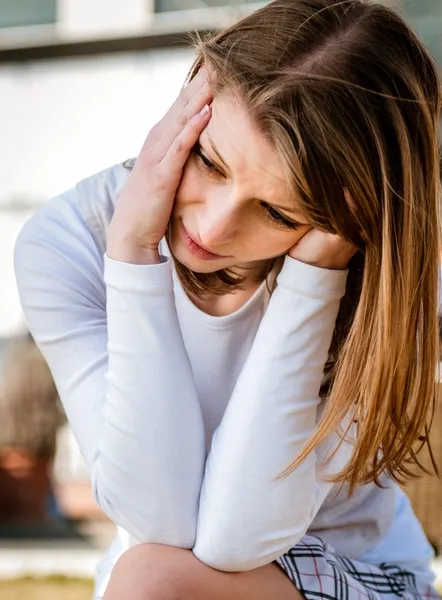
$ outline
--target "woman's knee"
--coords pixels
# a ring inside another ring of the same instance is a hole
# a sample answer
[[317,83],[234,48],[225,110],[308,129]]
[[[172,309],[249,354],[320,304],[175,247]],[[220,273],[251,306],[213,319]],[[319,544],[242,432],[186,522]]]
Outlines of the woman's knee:
[[112,572],[103,600],[124,600],[128,597],[132,600],[185,600],[191,579],[191,566],[193,561],[197,562],[191,551],[167,546],[151,544],[140,544],[126,551],[117,562]]

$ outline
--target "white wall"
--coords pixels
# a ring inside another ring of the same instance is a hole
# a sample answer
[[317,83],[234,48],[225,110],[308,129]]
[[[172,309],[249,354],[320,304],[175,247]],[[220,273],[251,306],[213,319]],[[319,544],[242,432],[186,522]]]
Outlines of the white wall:
[[79,179],[136,154],[149,130],[164,114],[179,92],[192,60],[192,51],[183,49],[163,50],[51,61],[0,66],[0,208],[0,258],[0,338],[16,334],[24,326],[12,272],[12,251],[17,232],[30,213],[25,211],[5,210],[4,205],[21,201],[40,203],[75,184]]

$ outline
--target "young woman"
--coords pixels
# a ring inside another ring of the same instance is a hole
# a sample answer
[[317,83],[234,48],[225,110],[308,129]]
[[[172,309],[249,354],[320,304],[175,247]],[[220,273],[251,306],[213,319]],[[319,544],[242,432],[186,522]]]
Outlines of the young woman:
[[440,90],[435,64],[403,20],[388,8],[360,0],[277,0],[202,43],[187,86],[164,118],[149,134],[137,160],[105,170],[51,201],[25,226],[16,246],[16,270],[21,297],[31,330],[50,365],[76,437],[89,467],[96,501],[118,527],[118,536],[101,567],[95,597],[107,600],[253,600],[437,598],[430,567],[432,551],[397,481],[410,474],[431,419],[438,354],[437,314],[440,188],[437,136]]

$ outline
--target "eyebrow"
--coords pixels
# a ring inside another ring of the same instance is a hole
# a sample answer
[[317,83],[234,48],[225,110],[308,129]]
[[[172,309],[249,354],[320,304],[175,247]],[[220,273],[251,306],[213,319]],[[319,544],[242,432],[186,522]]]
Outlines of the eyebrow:
[[[230,172],[230,170],[225,161],[220,154],[212,138],[206,130],[205,133],[215,154],[225,169]],[[294,214],[295,216],[299,217],[299,210],[295,208],[283,206],[268,202],[258,198],[256,199],[260,201],[270,205],[275,208]]]

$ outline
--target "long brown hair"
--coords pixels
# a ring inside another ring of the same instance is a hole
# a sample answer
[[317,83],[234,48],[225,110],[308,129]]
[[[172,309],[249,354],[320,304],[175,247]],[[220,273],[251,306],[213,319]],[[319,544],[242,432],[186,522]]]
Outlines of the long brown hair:
[[[384,470],[397,480],[412,476],[414,464],[420,465],[416,445],[425,445],[436,397],[435,373],[438,360],[438,277],[440,257],[440,203],[441,195],[437,133],[441,94],[436,65],[420,41],[400,16],[384,6],[360,0],[276,0],[228,28],[197,43],[198,57],[190,74],[191,79],[204,62],[215,71],[217,91],[230,91],[239,97],[262,132],[284,159],[296,201],[315,228],[338,234],[359,249],[350,264],[346,295],[342,301],[332,343],[328,383],[321,392],[328,395],[327,405],[313,437],[286,472],[290,472],[330,433],[337,430],[350,410],[354,409],[358,433],[351,461],[334,481],[349,481],[353,486],[376,480]],[[225,271],[207,275],[195,274],[176,262],[179,275],[188,289],[200,294],[229,292],[242,282],[234,273]],[[280,269],[280,261],[271,262],[266,276]],[[346,187],[354,203],[351,211],[343,193]]]

